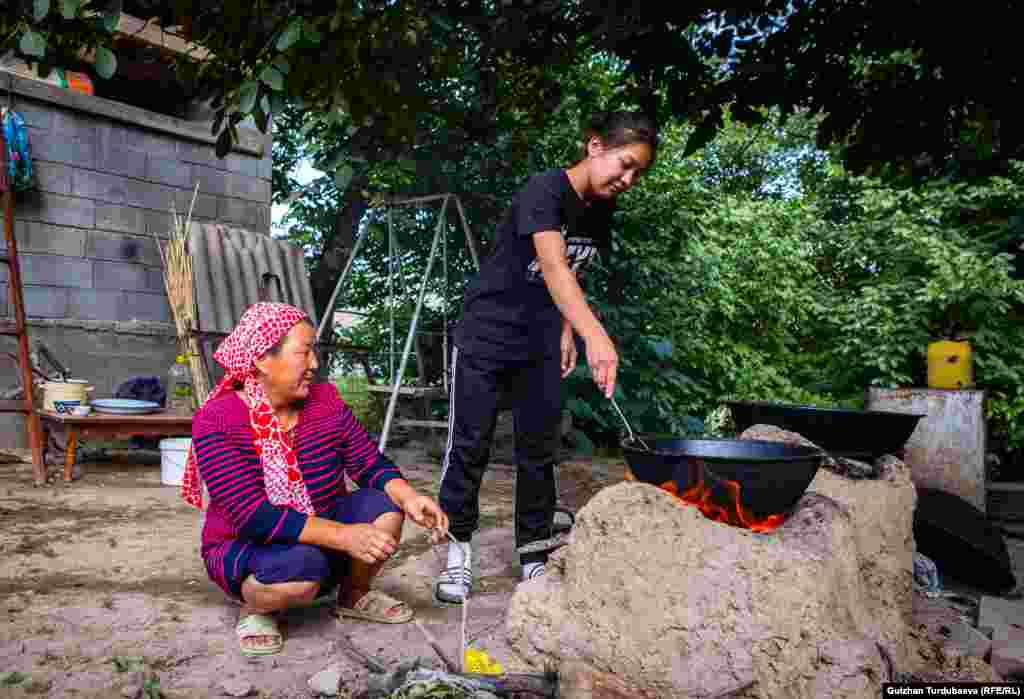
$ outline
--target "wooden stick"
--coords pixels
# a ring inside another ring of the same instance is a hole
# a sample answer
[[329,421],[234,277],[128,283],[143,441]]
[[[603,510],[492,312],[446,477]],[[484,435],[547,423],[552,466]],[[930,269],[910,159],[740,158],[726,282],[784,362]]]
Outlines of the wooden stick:
[[430,646],[439,657],[444,665],[447,671],[454,674],[458,673],[460,668],[450,659],[441,647],[436,639],[423,625],[418,619],[414,619],[414,624],[421,632]]
[[339,638],[342,649],[361,662],[372,672],[380,674],[384,674],[388,671],[386,666],[382,662],[358,649],[347,634],[339,634]]

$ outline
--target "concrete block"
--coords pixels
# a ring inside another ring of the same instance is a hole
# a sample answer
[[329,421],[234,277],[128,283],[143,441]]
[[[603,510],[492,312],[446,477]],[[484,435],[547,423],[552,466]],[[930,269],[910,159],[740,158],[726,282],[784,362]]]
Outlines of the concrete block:
[[[216,219],[219,215],[220,208],[223,198],[203,193],[201,188],[199,193],[196,197],[192,215],[193,219]],[[191,190],[179,191],[177,201],[178,213],[183,217],[187,216],[192,200],[193,193]]]
[[[14,229],[18,247],[19,257],[26,253],[41,253],[77,257],[81,257],[84,252],[87,233],[85,229],[58,226],[31,221],[20,220],[16,219]],[[0,250],[6,250],[6,242],[0,239]],[[1,268],[6,271],[6,265]]]
[[72,168],[64,164],[38,160],[34,160],[33,165],[35,181],[38,189],[44,192],[67,195],[71,193],[72,185]]
[[268,144],[266,151],[267,155],[259,161],[259,176],[270,181],[272,178],[272,174],[273,162],[271,154],[271,148]]
[[178,194],[181,190],[171,187],[142,180],[125,180],[125,204],[160,211],[169,211]]
[[[84,356],[106,356],[112,358],[119,357],[121,339],[124,337],[110,330],[96,330],[68,327],[46,328],[47,333],[40,337],[54,353],[57,358],[74,374],[84,373],[78,358]],[[77,290],[72,290],[69,294],[69,300],[75,296]],[[34,337],[41,333],[33,332]],[[99,295],[98,299],[104,299]]]
[[89,170],[75,169],[73,173],[73,191],[76,196],[83,197],[105,203],[120,204],[125,203],[126,195],[129,185],[133,181],[117,175]]
[[905,445],[903,461],[911,468],[911,478],[917,486],[939,489],[962,498],[985,514],[987,508],[985,482],[986,427],[983,408],[985,392],[975,390],[942,390],[917,388],[895,389],[872,387],[869,391],[868,407],[872,409],[911,413],[924,415]]
[[97,147],[94,141],[58,135],[53,131],[42,131],[28,127],[30,146],[33,159],[57,162],[84,168],[95,168],[97,160]]
[[223,221],[233,223],[256,232],[268,232],[270,227],[270,206],[233,198],[225,198],[220,201],[218,216]]
[[67,140],[80,140],[97,145],[99,142],[101,123],[100,119],[84,112],[59,109],[54,111],[51,130],[57,138]]
[[150,289],[159,289],[161,292],[166,293],[166,287],[163,274],[163,271],[161,267],[148,267],[147,272],[148,278],[147,283]]
[[97,157],[97,170],[137,178],[145,178],[147,168],[147,155],[146,151],[111,145],[106,145],[99,149]]
[[177,147],[177,139],[167,135],[148,131],[143,133],[143,140],[141,149],[151,156],[170,162],[178,160]]
[[78,258],[33,254],[19,254],[23,283],[28,284],[66,287],[93,288],[93,265],[90,261]]
[[167,347],[174,344],[175,337],[173,329],[169,328],[166,334],[118,334],[118,352],[120,356],[129,357],[142,360],[168,351],[170,358],[167,367],[174,359],[175,347]]
[[15,99],[14,108],[24,119],[26,126],[45,131],[51,130],[53,123],[53,110],[51,106],[19,97]]
[[19,202],[15,217],[25,220],[84,228],[93,228],[96,220],[95,202],[91,199],[67,196],[36,191],[30,191]]
[[262,177],[261,159],[233,152],[227,155],[225,160],[228,170],[233,173],[242,174],[251,177]]
[[41,318],[64,318],[67,314],[69,289],[65,287],[49,286],[37,286],[27,284],[23,286],[23,297],[26,316]]
[[146,132],[138,128],[134,128],[126,124],[107,121],[98,124],[97,131],[97,141],[101,148],[114,147],[124,149],[146,151]]
[[191,141],[179,141],[177,144],[177,155],[178,159],[184,162],[195,164],[205,165],[216,169],[227,170],[227,164],[225,159],[218,158],[213,144],[207,144]]
[[121,294],[118,301],[118,319],[124,321],[136,320],[168,323],[172,322],[172,318],[169,305],[165,295],[161,294],[154,294],[125,292]]
[[95,208],[95,227],[99,229],[137,234],[147,233],[145,218],[147,211],[137,208],[100,203],[96,203]]
[[158,266],[162,263],[155,242],[151,237],[129,236],[98,231],[89,232],[85,247],[85,256],[92,259],[139,263],[146,265]]
[[271,193],[270,181],[261,178],[248,176],[240,174],[231,174],[228,180],[228,196],[265,204],[270,203]]
[[231,175],[223,170],[193,163],[190,167],[191,178],[190,183],[190,188],[195,186],[197,182],[199,185],[199,193],[209,195],[227,196],[229,187],[228,182]]
[[190,175],[190,167],[176,160],[153,154],[148,154],[146,158],[146,164],[145,179],[162,184],[178,187],[186,188],[191,186]]
[[93,288],[110,290],[143,291],[161,292],[163,289],[162,284],[156,285],[148,267],[138,264],[96,261],[92,263],[94,271],[94,283]]
[[163,238],[169,237],[172,225],[172,219],[169,211],[145,211],[143,218],[144,220],[144,227],[146,234],[150,236],[157,235]]
[[113,321],[117,320],[119,299],[123,292],[119,291],[91,289],[70,289],[68,297],[67,317],[82,320],[106,320]]
[[[26,422],[23,416],[19,414],[0,414],[0,448],[29,448],[28,442]],[[4,383],[6,385],[13,385],[13,380]]]

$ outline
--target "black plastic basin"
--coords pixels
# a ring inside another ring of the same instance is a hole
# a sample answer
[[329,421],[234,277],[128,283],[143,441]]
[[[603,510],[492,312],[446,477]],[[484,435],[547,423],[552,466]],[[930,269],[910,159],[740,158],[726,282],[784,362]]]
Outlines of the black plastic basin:
[[727,401],[737,428],[741,432],[754,424],[767,424],[798,433],[834,456],[843,456],[851,458],[875,458],[887,454],[899,455],[923,415],[889,411],[832,409],[801,405],[754,401]]
[[786,513],[797,503],[813,479],[824,458],[822,452],[813,448],[766,441],[750,440],[697,440],[651,435],[640,435],[652,452],[628,441],[621,443],[625,458],[634,476],[641,481],[659,486],[673,480],[681,493],[701,480],[712,488],[718,505],[728,506],[728,491],[717,485],[725,480],[738,482],[740,505],[756,519]]

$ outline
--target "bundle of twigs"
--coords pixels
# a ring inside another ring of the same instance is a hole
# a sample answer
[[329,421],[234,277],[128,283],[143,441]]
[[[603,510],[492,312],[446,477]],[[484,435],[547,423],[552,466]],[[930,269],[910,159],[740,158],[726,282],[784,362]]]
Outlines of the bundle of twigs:
[[183,218],[177,212],[175,202],[171,203],[171,229],[167,243],[162,245],[158,237],[154,234],[161,257],[165,287],[176,328],[179,353],[187,355],[191,372],[194,396],[199,406],[203,403],[210,391],[210,381],[203,363],[198,340],[192,331],[198,315],[194,295],[192,264],[188,244],[193,210],[198,191],[198,183],[195,188],[187,216]]

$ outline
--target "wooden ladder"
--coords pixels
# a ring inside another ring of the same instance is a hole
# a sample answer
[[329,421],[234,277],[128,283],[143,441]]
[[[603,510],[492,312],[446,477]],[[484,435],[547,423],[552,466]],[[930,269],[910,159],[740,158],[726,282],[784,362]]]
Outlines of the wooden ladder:
[[24,392],[23,398],[19,400],[0,400],[0,413],[18,413],[26,415],[34,470],[35,485],[44,485],[46,480],[46,469],[43,459],[43,438],[41,421],[34,408],[32,370],[17,249],[14,231],[14,192],[8,189],[2,192],[4,227],[4,235],[6,243],[6,252],[0,255],[0,263],[7,265],[9,294],[14,310],[14,320],[0,320],[0,335],[17,338],[20,374]]

